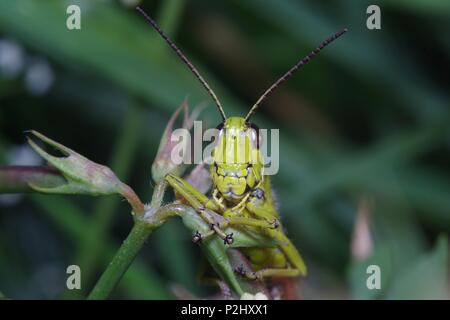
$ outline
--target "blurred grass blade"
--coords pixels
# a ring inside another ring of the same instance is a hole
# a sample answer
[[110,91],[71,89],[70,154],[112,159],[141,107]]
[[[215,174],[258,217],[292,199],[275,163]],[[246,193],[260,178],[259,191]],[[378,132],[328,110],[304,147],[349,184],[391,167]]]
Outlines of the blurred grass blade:
[[448,272],[449,268],[448,251],[448,238],[445,236],[440,236],[433,251],[420,257],[415,261],[411,263],[409,267],[392,279],[392,284],[389,288],[386,294],[386,299],[449,299],[449,279]]

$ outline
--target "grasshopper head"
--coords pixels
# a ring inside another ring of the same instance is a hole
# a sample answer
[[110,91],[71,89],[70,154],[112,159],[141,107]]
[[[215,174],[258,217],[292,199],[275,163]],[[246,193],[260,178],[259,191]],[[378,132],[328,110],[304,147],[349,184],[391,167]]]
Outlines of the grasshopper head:
[[259,148],[259,131],[257,127],[246,122],[244,118],[240,117],[229,117],[218,127],[220,133],[212,154],[213,161],[211,167],[211,175],[214,184],[223,197],[228,201],[234,203],[239,201],[261,181],[263,175],[262,168],[261,154]]

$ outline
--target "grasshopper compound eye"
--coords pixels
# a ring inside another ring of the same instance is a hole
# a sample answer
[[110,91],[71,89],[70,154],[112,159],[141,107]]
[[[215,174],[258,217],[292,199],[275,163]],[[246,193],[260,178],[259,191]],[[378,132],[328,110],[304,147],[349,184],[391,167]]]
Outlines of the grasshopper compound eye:
[[221,123],[215,128],[220,131],[221,130],[222,130],[224,126],[224,122]]
[[262,143],[262,138],[260,134],[260,130],[258,126],[256,124],[252,123],[248,123],[248,125],[251,131],[250,132],[250,140],[253,146],[254,146],[258,149],[259,149]]

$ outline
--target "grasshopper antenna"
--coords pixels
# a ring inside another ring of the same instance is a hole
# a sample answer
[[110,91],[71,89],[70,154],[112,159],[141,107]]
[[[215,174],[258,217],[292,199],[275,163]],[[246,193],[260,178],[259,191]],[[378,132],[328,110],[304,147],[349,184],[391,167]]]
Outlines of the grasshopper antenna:
[[196,77],[202,84],[213,99],[217,106],[223,120],[226,120],[226,116],[222,106],[218,98],[214,92],[209,86],[208,84],[195,67],[182,52],[169,37],[165,34],[154,20],[147,14],[146,14],[144,10],[138,6],[136,10],[140,12],[146,20],[160,35],[168,44],[179,57],[188,67],[192,71]]
[[310,52],[307,56],[302,59],[290,69],[280,78],[266,90],[263,94],[252,107],[247,115],[246,114],[245,121],[247,122],[260,105],[277,87],[291,76],[293,75],[293,73],[306,64],[324,48],[349,30],[346,28],[329,37],[321,45]]

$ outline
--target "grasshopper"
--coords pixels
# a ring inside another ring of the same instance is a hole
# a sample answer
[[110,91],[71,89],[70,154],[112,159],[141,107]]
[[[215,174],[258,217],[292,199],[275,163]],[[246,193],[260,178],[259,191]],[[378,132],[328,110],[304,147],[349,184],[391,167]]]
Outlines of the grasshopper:
[[213,184],[211,198],[207,196],[193,187],[186,181],[178,176],[169,173],[165,178],[167,182],[183,200],[189,204],[211,227],[210,231],[202,234],[196,231],[193,237],[194,242],[199,242],[213,235],[217,235],[222,238],[225,244],[231,245],[233,241],[233,233],[226,234],[223,230],[230,226],[263,234],[277,241],[276,247],[258,248],[241,248],[251,263],[254,271],[248,271],[238,267],[235,271],[239,274],[249,279],[260,279],[274,277],[295,277],[307,274],[307,268],[297,249],[286,235],[280,221],[280,217],[275,204],[270,181],[270,176],[264,174],[264,167],[261,160],[259,128],[250,121],[251,117],[262,103],[276,88],[296,71],[307,63],[326,46],[344,34],[347,29],[338,32],[327,39],[319,46],[298,62],[263,93],[245,117],[226,117],[224,110],[217,96],[194,66],[174,43],[160,28],[155,21],[146,14],[141,8],[136,8],[168,44],[171,48],[188,67],[204,87],[216,104],[222,120],[218,127],[219,135],[212,153],[212,163],[210,167],[210,174]]

